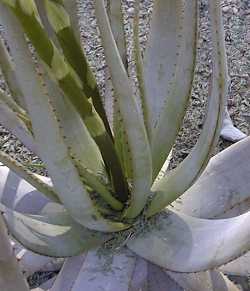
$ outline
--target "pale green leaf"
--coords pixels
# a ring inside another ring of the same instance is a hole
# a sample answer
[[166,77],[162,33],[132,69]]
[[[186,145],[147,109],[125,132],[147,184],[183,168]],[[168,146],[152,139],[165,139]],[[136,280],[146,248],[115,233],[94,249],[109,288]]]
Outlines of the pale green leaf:
[[109,66],[116,95],[117,105],[119,109],[128,144],[128,148],[127,157],[128,161],[131,165],[132,173],[132,188],[131,199],[129,207],[125,214],[127,217],[134,218],[141,212],[147,201],[147,199],[150,193],[151,173],[151,159],[150,150],[145,127],[142,118],[139,113],[131,85],[125,70],[112,34],[111,28],[108,19],[103,1],[95,1],[95,9],[107,61]]
[[[149,115],[152,124],[150,134],[151,138],[153,169],[153,179],[157,176],[172,148],[183,120],[191,92],[193,77],[196,51],[197,7],[197,0],[184,1],[168,1],[159,1],[159,18],[157,21],[158,25],[157,27],[161,33],[154,36],[154,45],[158,49],[151,51],[156,54],[151,58],[157,62],[150,65],[145,65],[145,73],[147,77],[145,81],[146,89],[146,93],[145,97],[147,98],[147,93],[150,102],[147,108],[148,113],[151,107],[160,106],[156,111],[158,115],[156,117]],[[161,18],[163,19],[165,26],[160,22]],[[163,28],[168,27],[168,29]]]
[[[61,201],[75,220],[87,227],[104,231],[117,231],[128,227],[121,223],[115,223],[105,220],[100,216],[82,183],[62,136],[59,125],[49,101],[46,90],[45,84],[41,84],[42,79],[37,77],[33,62],[25,41],[20,32],[20,27],[17,23],[16,27],[10,26],[17,31],[18,47],[12,46],[14,53],[16,66],[22,67],[25,72],[19,76],[24,94],[30,117],[32,121],[33,131],[37,141],[39,155],[44,162],[53,182],[54,187]],[[9,19],[15,20],[8,10],[4,9]],[[17,49],[22,46],[22,50]]]
[[7,291],[29,291],[28,285],[22,274],[15,257],[9,240],[8,234],[1,214],[0,216],[0,238],[1,236],[0,245],[0,290]]
[[164,212],[151,221],[151,227],[146,229],[133,240],[127,243],[128,247],[138,255],[143,257],[151,262],[169,270],[179,272],[197,272],[212,269],[226,263],[231,261],[250,249],[250,239],[249,235],[250,227],[250,212],[233,218],[225,219],[217,219],[211,220],[196,218],[177,212],[170,212]]
[[123,15],[122,5],[122,1],[120,0],[109,0],[108,3],[107,7],[107,11],[113,35],[115,41],[121,58],[125,67],[126,69],[127,67],[127,51],[126,47],[125,30]]
[[[207,117],[201,134],[195,146],[185,160],[167,176],[158,181],[157,180],[151,189],[156,193],[150,206],[149,211],[149,216],[159,211],[164,208],[175,200],[187,190],[192,185],[202,172],[206,166],[218,141],[220,133],[222,122],[224,115],[224,108],[226,103],[227,93],[227,69],[225,62],[224,34],[221,19],[221,15],[212,16],[212,33],[213,55],[213,62],[212,85],[211,96],[209,101]],[[216,23],[220,23],[220,29],[217,29]],[[158,143],[162,143],[160,139]]]
[[91,231],[74,222],[63,208],[57,210],[43,215],[35,215],[23,214],[1,206],[7,226],[14,238],[18,241],[26,248],[36,253],[43,255],[55,257],[65,257],[74,256],[93,248],[94,248],[103,243],[110,236],[100,233]]
[[158,124],[160,115],[165,107],[166,98],[170,93],[173,79],[176,73],[177,59],[179,52],[180,41],[178,38],[178,34],[182,32],[180,27],[182,18],[183,1],[157,0],[154,4],[150,31],[145,53],[144,58],[144,81],[146,90],[145,93],[145,97],[144,108],[146,116],[148,134],[151,142],[152,142],[153,132]]
[[[13,112],[7,105],[0,100],[0,123],[14,135],[28,148],[34,153],[38,152],[37,151],[34,139],[27,127],[23,121],[17,114],[17,113]],[[0,94],[1,96],[1,92],[0,90]]]

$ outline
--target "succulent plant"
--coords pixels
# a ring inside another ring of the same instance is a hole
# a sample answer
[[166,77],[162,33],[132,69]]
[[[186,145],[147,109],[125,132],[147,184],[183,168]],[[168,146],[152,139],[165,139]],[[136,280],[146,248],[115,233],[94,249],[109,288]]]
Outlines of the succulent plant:
[[[41,159],[50,178],[39,176],[27,170],[22,164],[0,151],[0,161],[6,166],[0,167],[1,210],[10,234],[26,248],[40,255],[67,259],[51,290],[131,290],[238,290],[236,286],[223,275],[240,266],[247,272],[248,255],[241,257],[250,248],[248,203],[249,195],[249,138],[215,156],[207,167],[220,133],[227,93],[227,70],[222,19],[219,0],[213,0],[209,2],[213,59],[212,83],[206,118],[201,135],[187,158],[167,174],[161,175],[182,123],[191,93],[195,65],[198,10],[198,0],[183,1],[155,0],[149,39],[143,58],[139,40],[139,1],[135,1],[133,48],[139,96],[135,95],[127,65],[126,45],[121,1],[113,0],[105,6],[104,0],[94,0],[95,12],[106,60],[111,78],[109,94],[103,96],[88,62],[80,41],[76,1],[64,0],[0,0],[0,22],[3,26],[3,37],[0,43],[0,66],[10,93],[0,90],[0,122]],[[11,252],[4,256],[5,249],[10,249],[4,225],[1,220],[0,231],[5,243],[0,252],[0,290],[28,290]],[[16,275],[16,280],[8,281],[8,273]],[[220,267],[233,260],[228,266]]]

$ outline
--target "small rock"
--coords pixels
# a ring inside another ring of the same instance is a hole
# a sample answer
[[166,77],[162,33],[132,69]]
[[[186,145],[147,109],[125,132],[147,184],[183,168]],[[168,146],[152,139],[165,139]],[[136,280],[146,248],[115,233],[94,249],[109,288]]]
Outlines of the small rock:
[[128,8],[127,11],[128,17],[133,17],[135,13],[135,9],[132,7]]
[[224,13],[228,13],[230,9],[230,7],[228,6],[224,6],[222,9],[222,10]]
[[234,7],[232,9],[233,14],[237,14],[238,12],[238,8]]

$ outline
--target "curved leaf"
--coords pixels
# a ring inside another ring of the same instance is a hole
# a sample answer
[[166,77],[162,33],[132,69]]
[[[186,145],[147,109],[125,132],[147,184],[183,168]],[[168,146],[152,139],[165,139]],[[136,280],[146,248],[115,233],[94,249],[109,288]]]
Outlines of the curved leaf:
[[204,218],[208,218],[221,217],[225,213],[236,207],[245,204],[249,205],[250,195],[250,169],[249,165],[250,155],[250,137],[249,137],[235,144],[213,157],[210,161],[206,169],[202,175],[192,187],[186,191],[182,197],[174,203],[175,209],[189,215]]
[[12,239],[11,244],[13,249],[16,257],[19,263],[19,267],[21,268],[22,272],[26,278],[30,276],[36,272],[41,271],[39,272],[59,271],[62,265],[64,260],[61,258],[53,258],[36,254],[30,251],[23,248],[20,244],[15,241],[15,243]]
[[51,200],[56,202],[60,202],[58,196],[54,190],[53,187],[44,182],[36,175],[30,171],[26,169],[23,165],[12,158],[2,151],[0,149],[0,161],[19,176],[25,180]]
[[[4,166],[0,166],[0,203],[11,209],[24,213],[38,214],[50,201],[46,196],[36,190],[33,186],[23,179],[18,176],[12,171],[8,168]],[[46,184],[51,186],[51,182],[49,178],[36,175],[41,180]]]
[[23,214],[2,206],[0,206],[4,213],[3,215],[9,230],[15,239],[19,242],[26,248],[36,253],[47,256],[58,257],[65,257],[74,256],[96,247],[109,238],[109,236],[102,233],[91,231],[74,222],[67,212],[62,208],[58,206],[58,210],[41,215],[35,215]]
[[137,238],[127,243],[128,247],[137,254],[150,261],[162,267],[172,271],[181,272],[197,272],[212,269],[228,262],[238,257],[243,253],[250,249],[250,240],[249,236],[250,224],[250,212],[234,218],[226,219],[210,220],[200,219],[182,214],[177,212],[167,212],[157,217],[153,223],[153,227],[143,233],[139,234]]

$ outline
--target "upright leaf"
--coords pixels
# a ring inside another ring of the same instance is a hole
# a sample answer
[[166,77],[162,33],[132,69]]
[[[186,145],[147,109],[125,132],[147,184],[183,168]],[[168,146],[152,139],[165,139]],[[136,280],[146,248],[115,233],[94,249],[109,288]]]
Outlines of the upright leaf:
[[183,14],[183,1],[157,0],[154,3],[151,25],[149,36],[144,57],[144,79],[146,89],[145,102],[144,106],[147,125],[148,134],[150,138],[150,142],[152,142],[153,132],[158,124],[160,115],[164,107],[163,107],[170,92],[171,88],[171,82],[174,78],[177,64],[177,58],[180,50],[179,46],[180,46],[178,35],[181,31],[181,23]]
[[192,185],[202,172],[206,166],[218,141],[220,133],[223,118],[227,95],[227,72],[223,28],[221,12],[219,14],[219,7],[217,14],[211,12],[212,32],[213,56],[213,69],[212,86],[211,99],[209,103],[207,116],[203,130],[195,146],[188,157],[174,170],[167,176],[156,182],[152,187],[156,194],[150,206],[149,215],[157,212],[164,208],[175,200],[187,190]]
[[[103,231],[110,231],[119,230],[128,227],[120,223],[113,223],[102,218],[95,208],[93,202],[90,198],[88,193],[84,187],[74,163],[70,155],[69,150],[65,144],[55,115],[50,103],[46,87],[42,79],[37,76],[32,59],[31,55],[27,49],[27,45],[24,38],[19,32],[18,34],[19,38],[18,46],[23,48],[22,50],[12,47],[15,51],[15,61],[16,65],[22,67],[26,73],[19,76],[21,83],[29,113],[32,123],[34,135],[37,142],[39,155],[45,163],[48,171],[52,179],[54,187],[60,199],[75,220],[87,227]],[[7,9],[4,9],[6,16],[8,12],[8,19],[12,19],[15,26],[11,29],[20,30],[20,26],[15,21]],[[32,12],[32,16],[34,11],[32,7]]]
[[[112,135],[105,111],[102,102],[98,87],[94,76],[90,68],[85,55],[81,47],[80,43],[75,34],[74,29],[71,23],[73,21],[66,9],[63,1],[58,2],[51,0],[44,0],[48,18],[51,25],[54,31],[63,51],[64,55],[69,63],[78,75],[82,82],[85,95],[93,100],[93,104],[96,110],[101,117],[106,129],[110,136]],[[74,16],[77,18],[77,15]]]
[[2,38],[0,36],[0,65],[1,71],[3,74],[6,82],[13,98],[18,104],[24,108],[26,108],[24,101],[24,97],[17,79],[15,70],[16,70],[14,63],[13,63],[9,54]]
[[141,212],[147,201],[147,199],[150,193],[151,173],[151,159],[150,150],[145,127],[142,118],[139,113],[130,82],[119,54],[119,52],[112,34],[112,32],[103,0],[99,1],[95,0],[95,9],[104,48],[105,54],[111,73],[111,75],[115,91],[117,105],[119,109],[122,123],[123,124],[128,145],[127,159],[131,166],[132,186],[130,204],[125,214],[127,217],[134,218]]
[[[49,71],[53,75],[61,89],[80,115],[93,138],[101,150],[105,163],[108,169],[112,174],[114,187],[119,196],[119,199],[124,202],[127,200],[128,192],[127,186],[111,137],[106,130],[103,122],[91,102],[87,99],[83,90],[84,84],[82,84],[81,80],[70,64],[66,61],[64,57],[47,35],[42,26],[34,0],[28,1],[30,0],[21,1],[19,0],[14,4],[7,1],[6,3],[16,16],[21,24],[25,32],[31,41],[42,61],[44,61]],[[59,17],[58,24],[55,20],[56,29],[64,27],[68,23],[69,19],[62,20],[59,13]],[[89,82],[93,85],[92,78]]]
[[126,69],[127,69],[127,51],[126,46],[125,29],[123,15],[122,1],[120,0],[108,0],[107,9],[107,11],[113,35],[115,41],[121,58]]
[[156,0],[155,5],[151,31],[148,45],[146,49],[144,61],[145,69],[145,92],[144,115],[147,122],[147,127],[152,149],[153,173],[153,179],[157,176],[166,159],[169,154],[181,125],[187,106],[191,91],[194,69],[196,45],[197,13],[197,0],[187,1],[174,1]]

